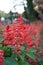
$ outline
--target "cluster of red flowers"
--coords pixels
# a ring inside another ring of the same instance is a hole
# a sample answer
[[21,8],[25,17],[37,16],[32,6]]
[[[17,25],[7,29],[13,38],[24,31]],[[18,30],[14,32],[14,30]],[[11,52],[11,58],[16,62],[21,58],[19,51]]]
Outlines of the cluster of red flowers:
[[22,53],[20,52],[21,46],[25,46],[26,51],[27,50],[33,46],[35,45],[39,46],[38,45],[41,41],[40,36],[40,32],[35,25],[30,24],[26,24],[24,23],[22,18],[17,18],[17,21],[12,24],[12,26],[6,25],[4,32],[4,44],[6,45],[10,45],[14,46],[15,50],[19,52],[15,52],[18,54]]
[[0,50],[0,65],[3,65],[4,58],[4,54],[3,50]]

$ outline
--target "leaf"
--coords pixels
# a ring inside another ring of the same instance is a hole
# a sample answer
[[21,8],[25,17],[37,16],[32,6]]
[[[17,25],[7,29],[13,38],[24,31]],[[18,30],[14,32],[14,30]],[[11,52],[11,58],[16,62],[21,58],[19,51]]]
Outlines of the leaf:
[[34,61],[36,59],[35,55],[33,54],[35,53],[29,52],[24,51],[23,53],[24,55],[29,57],[33,59]]
[[0,43],[1,43],[5,40],[3,38],[0,38]]
[[2,47],[2,44],[0,44],[0,47]]
[[17,57],[18,59],[18,55],[17,54],[13,54],[11,55],[13,59],[14,57],[15,61]]
[[30,65],[28,62],[24,61],[25,62],[19,61],[19,65]]
[[2,44],[0,44],[0,50],[3,50]]
[[2,65],[20,65],[13,59],[15,58],[10,57],[6,57],[4,61],[4,64]]
[[10,45],[7,47],[12,48],[14,47]]
[[4,31],[0,30],[0,34],[4,33],[2,32]]
[[27,51],[30,52],[32,52],[33,53],[37,51],[33,48],[31,48]]
[[29,63],[25,61],[24,64],[25,65],[31,65]]
[[9,46],[4,46],[3,48],[4,52],[4,56],[7,57],[11,56],[11,48],[7,47]]
[[18,55],[21,61],[24,61],[25,59],[23,55]]
[[38,62],[38,65],[43,65],[43,62]]
[[35,55],[32,53],[27,53],[25,54],[34,60],[36,59]]
[[24,52],[25,48],[24,46],[21,46],[21,51]]

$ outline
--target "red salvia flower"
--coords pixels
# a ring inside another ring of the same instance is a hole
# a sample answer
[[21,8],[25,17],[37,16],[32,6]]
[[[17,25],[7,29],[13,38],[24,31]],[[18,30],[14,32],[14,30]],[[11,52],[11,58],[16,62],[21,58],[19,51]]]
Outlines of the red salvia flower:
[[[19,21],[14,22],[12,25],[12,26],[7,25],[5,28],[4,33],[4,44],[6,45],[10,45],[14,46],[17,52],[17,54],[20,54],[20,49],[22,45],[25,46],[25,50],[27,50],[33,46],[36,45],[38,46],[39,42],[39,39],[41,43],[40,32],[39,33],[40,30],[35,26],[37,25],[28,24],[24,24],[23,21],[24,20],[19,17],[17,19],[18,20],[19,18]],[[18,50],[19,50],[19,51],[18,52]]]

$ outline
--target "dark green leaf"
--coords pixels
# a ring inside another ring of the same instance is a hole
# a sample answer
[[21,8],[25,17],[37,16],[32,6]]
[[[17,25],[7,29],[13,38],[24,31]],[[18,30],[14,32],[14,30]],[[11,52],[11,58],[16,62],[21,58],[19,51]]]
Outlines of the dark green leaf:
[[2,65],[19,65],[12,57],[8,57],[4,60],[4,64]]
[[7,57],[11,56],[11,50],[8,46],[4,46],[3,48],[4,52],[4,56]]
[[0,44],[0,47],[2,47],[2,44]]
[[31,65],[27,62],[25,61],[21,62],[23,61],[19,61],[19,65]]
[[32,52],[33,53],[37,51],[33,48],[31,48],[27,51],[30,52]]
[[0,44],[0,50],[3,50],[2,44]]
[[2,38],[0,38],[0,43],[4,41],[4,39]]
[[25,48],[24,46],[21,46],[21,50],[22,52],[26,49]]
[[0,34],[4,33],[2,32],[4,31],[0,30]]
[[25,54],[34,60],[36,59],[35,55],[32,53],[27,53]]
[[14,47],[10,45],[7,47],[12,48]]
[[23,55],[19,55],[20,60],[22,61],[26,60],[25,59]]
[[43,62],[38,62],[38,65],[43,65]]

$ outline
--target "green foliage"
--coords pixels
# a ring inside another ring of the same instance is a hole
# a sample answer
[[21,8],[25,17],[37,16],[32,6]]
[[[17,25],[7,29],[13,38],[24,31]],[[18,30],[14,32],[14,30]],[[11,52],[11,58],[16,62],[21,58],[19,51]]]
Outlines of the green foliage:
[[33,48],[29,49],[28,52],[24,51],[25,47],[22,46],[21,51],[24,55],[29,57],[33,59],[34,61],[35,59],[35,57],[34,52],[35,52],[37,51]]
[[4,31],[0,30],[0,34],[4,33],[2,32]]
[[36,59],[35,55],[32,53],[26,53],[26,55],[34,60]]
[[43,65],[43,62],[38,62],[38,65]]
[[11,10],[8,15],[9,15],[8,17],[12,22],[13,13]]
[[5,40],[3,38],[0,38],[0,43],[1,43]]
[[[7,65],[11,65],[9,64],[16,65],[31,65],[27,62],[26,57],[27,56],[33,59],[34,61],[35,59],[34,51],[35,53],[36,51],[36,50],[32,48],[27,51],[29,52],[24,51],[25,48],[22,46],[21,50],[22,54],[17,55],[19,54],[14,54],[10,56],[12,57],[5,57],[4,65],[6,64]],[[4,52],[5,50],[5,49],[8,50],[7,48],[4,47]],[[16,61],[16,57],[18,60],[19,61]],[[6,54],[6,56],[8,52],[6,51],[7,52]],[[13,63],[13,61],[14,61],[14,62]]]
[[38,14],[34,9],[34,5],[32,1],[34,0],[26,0],[27,2],[27,7],[24,7],[24,11],[25,10],[23,14],[23,16],[27,19],[32,20],[36,20],[36,19],[38,15]]
[[10,57],[6,57],[4,61],[4,64],[2,65],[20,65],[13,59],[15,58]]
[[6,46],[4,46],[3,49],[5,54],[3,55],[6,57],[10,57],[11,55],[11,48],[10,48]]
[[28,62],[24,61],[25,62],[19,61],[19,63],[18,61],[19,65],[30,65]]
[[15,59],[11,57],[6,57],[4,61],[4,64],[2,65],[31,65],[29,63],[25,61],[21,61],[21,60],[17,62],[18,61],[13,60]]
[[28,51],[28,53],[31,52],[29,53],[33,53],[37,51],[36,49],[32,48],[31,47]]
[[4,52],[4,57],[10,57],[11,55],[12,50],[11,49],[9,46],[2,46],[2,44],[0,44],[0,50],[3,50]]
[[21,46],[21,52],[24,52],[25,48],[24,46]]
[[[13,46],[2,46],[2,44],[0,44],[0,49],[3,50],[4,50],[5,55],[4,53],[5,60],[4,61],[4,65],[30,65],[27,61],[26,56],[27,56],[33,59],[34,61],[35,59],[34,51],[35,52],[37,51],[33,48],[29,49],[27,53],[27,51],[25,51],[25,47],[23,46],[22,45],[21,50],[22,54],[17,55],[19,54],[11,54],[12,50],[11,51],[12,47]],[[16,60],[17,57],[18,60]]]

